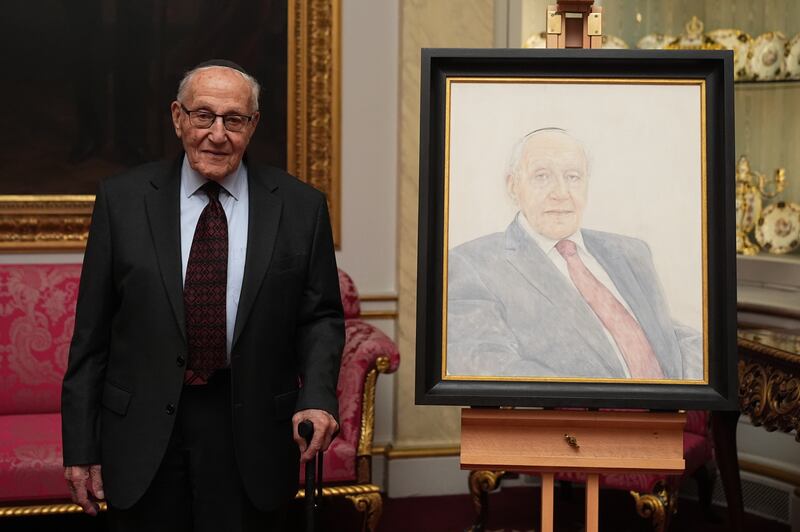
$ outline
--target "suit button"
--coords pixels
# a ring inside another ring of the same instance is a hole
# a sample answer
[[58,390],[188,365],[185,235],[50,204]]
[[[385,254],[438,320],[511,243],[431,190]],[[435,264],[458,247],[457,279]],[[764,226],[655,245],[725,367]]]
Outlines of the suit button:
[[165,410],[166,414],[171,415],[173,415],[175,411],[175,405],[171,403],[170,403],[166,405]]
[[179,355],[176,360],[176,363],[178,367],[184,367],[185,363],[185,359],[184,357]]

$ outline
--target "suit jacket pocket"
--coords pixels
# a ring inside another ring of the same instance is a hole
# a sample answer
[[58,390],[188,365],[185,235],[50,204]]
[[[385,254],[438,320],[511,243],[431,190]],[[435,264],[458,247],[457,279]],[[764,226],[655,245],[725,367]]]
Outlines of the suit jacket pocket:
[[289,392],[280,394],[274,397],[274,412],[276,421],[290,418],[294,414],[296,406],[299,390],[294,390]]
[[111,382],[105,382],[102,398],[102,405],[113,412],[122,416],[126,415],[132,395],[132,393],[119,387]]

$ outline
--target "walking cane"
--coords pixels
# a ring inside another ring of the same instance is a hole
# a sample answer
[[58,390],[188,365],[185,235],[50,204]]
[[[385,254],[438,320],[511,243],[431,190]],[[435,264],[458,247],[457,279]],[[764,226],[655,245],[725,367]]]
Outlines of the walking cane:
[[[322,498],[323,458],[323,453],[319,452],[310,460],[306,463],[305,470],[305,532],[316,532],[315,519],[317,511],[319,507],[318,500]],[[298,429],[298,433],[306,442],[307,446],[310,445],[314,432],[312,421],[306,420],[299,424]]]

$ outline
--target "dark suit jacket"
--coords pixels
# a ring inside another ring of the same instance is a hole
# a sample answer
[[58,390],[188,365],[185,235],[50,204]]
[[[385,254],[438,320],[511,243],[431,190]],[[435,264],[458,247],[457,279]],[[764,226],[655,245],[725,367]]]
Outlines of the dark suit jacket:
[[[180,399],[187,354],[182,284],[179,212],[180,160],[149,164],[104,181],[98,190],[81,278],[75,328],[61,396],[64,465],[102,463],[106,497],[115,507],[128,508],[142,496],[157,470],[170,437]],[[249,188],[249,223],[244,278],[234,332],[231,359],[233,420],[236,456],[247,493],[258,508],[269,511],[293,496],[297,489],[299,452],[292,438],[291,417],[295,411],[311,408],[323,409],[338,417],[336,387],[344,336],[343,318],[328,210],[323,194],[280,170],[248,164]]]
[[[463,244],[450,251],[448,258],[447,372],[451,375],[485,375],[594,378],[625,378],[624,369],[599,320],[583,298],[516,220],[502,233],[491,234]],[[643,329],[667,379],[703,379],[703,357],[700,332],[673,321],[647,244],[640,239],[599,231],[581,230],[586,248],[605,270]]]

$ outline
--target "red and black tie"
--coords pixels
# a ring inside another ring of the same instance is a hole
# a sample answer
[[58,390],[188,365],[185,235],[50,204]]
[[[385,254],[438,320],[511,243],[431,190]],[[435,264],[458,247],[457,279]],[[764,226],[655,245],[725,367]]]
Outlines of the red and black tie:
[[226,366],[226,294],[228,251],[228,229],[226,215],[219,200],[220,184],[210,181],[201,187],[209,199],[197,222],[188,262],[184,284],[184,300],[188,349],[188,368],[185,377],[186,384],[205,384],[213,371]]

